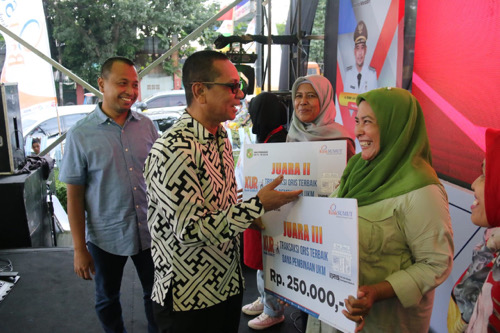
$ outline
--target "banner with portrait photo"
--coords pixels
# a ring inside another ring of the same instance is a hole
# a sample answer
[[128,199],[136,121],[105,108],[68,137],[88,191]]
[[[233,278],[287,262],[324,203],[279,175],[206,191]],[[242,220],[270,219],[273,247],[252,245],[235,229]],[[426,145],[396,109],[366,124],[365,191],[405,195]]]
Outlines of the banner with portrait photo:
[[340,0],[339,7],[339,21],[337,51],[336,99],[337,116],[336,121],[344,125],[354,137],[354,119],[357,110],[355,99],[358,94],[380,87],[392,86],[401,87],[402,81],[404,38],[404,0]]

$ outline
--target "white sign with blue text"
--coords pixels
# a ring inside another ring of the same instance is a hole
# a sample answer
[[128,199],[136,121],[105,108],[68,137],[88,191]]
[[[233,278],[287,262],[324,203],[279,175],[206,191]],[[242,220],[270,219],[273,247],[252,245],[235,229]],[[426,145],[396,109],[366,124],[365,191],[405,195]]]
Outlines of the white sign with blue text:
[[246,144],[244,151],[244,179],[243,194],[245,199],[252,197],[264,186],[281,174],[285,175],[284,180],[276,189],[282,191],[303,190],[303,196],[326,197],[330,195],[340,182],[340,178],[345,168],[347,159],[347,140],[335,140],[333,141],[298,142],[258,144]]
[[344,301],[350,295],[356,296],[358,285],[358,225],[357,200],[350,199],[302,197],[297,201],[265,214],[262,218],[266,229],[262,231],[263,239],[263,259],[266,291],[295,306],[332,326],[345,332],[355,332],[356,323],[346,318],[341,312],[345,308]]

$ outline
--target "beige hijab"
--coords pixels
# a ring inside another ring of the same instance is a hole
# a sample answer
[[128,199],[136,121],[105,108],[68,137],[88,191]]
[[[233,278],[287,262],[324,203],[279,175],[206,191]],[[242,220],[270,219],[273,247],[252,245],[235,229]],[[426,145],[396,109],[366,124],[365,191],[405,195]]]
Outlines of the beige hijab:
[[310,75],[303,77],[299,77],[295,82],[292,88],[292,99],[294,99],[299,86],[304,83],[310,83],[316,92],[318,96],[320,104],[320,112],[317,118],[311,123],[304,123],[298,119],[294,111],[291,123],[287,139],[288,142],[317,141],[323,141],[337,139],[347,139],[354,143],[347,130],[341,125],[335,122],[336,112],[333,99],[334,95],[332,85],[328,79],[320,75]]

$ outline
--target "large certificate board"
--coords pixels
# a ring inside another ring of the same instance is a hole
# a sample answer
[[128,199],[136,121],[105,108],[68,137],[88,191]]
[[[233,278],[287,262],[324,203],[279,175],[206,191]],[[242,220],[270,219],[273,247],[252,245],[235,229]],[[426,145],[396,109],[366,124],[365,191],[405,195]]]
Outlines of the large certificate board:
[[263,218],[266,228],[263,234],[263,256],[266,291],[307,312],[325,322],[346,332],[354,332],[355,323],[347,319],[341,312],[344,307],[344,299],[351,295],[356,295],[358,284],[358,239],[357,206],[356,200],[327,198],[333,191],[339,182],[347,161],[347,142],[343,140],[334,141],[261,144],[246,145],[244,152],[244,199],[251,197],[280,174],[284,174],[285,178],[277,188],[282,191],[303,190],[303,197],[296,202],[283,206],[278,210],[266,213]]
[[315,317],[345,332],[354,332],[356,323],[347,319],[341,312],[345,307],[344,300],[350,295],[356,295],[358,286],[358,229],[357,200],[351,199],[302,197],[297,201],[284,206],[277,210],[266,213],[262,218],[266,229],[262,231],[263,239],[263,255],[265,290]]
[[281,185],[277,187],[278,190],[287,191],[302,189],[304,196],[315,196],[326,197],[331,194],[339,182],[347,161],[347,142],[343,139],[333,141],[296,142],[261,144],[251,144],[245,145],[244,172],[244,198],[249,198],[255,195],[261,188],[269,183],[282,173],[285,178]]

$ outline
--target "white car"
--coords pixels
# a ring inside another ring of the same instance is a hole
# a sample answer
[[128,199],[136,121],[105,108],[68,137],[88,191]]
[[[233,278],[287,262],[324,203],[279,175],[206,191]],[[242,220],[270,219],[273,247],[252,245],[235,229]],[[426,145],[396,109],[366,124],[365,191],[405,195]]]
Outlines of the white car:
[[130,108],[134,111],[182,111],[186,108],[187,104],[184,90],[172,90],[158,93],[148,97],[141,101],[136,103]]
[[[21,115],[21,117],[26,156],[32,152],[31,146],[33,138],[39,138],[41,141],[41,151],[42,151],[53,142],[55,141],[60,134],[64,134],[72,126],[78,121],[86,116],[95,109],[96,105],[73,105],[69,106],[64,106],[42,111],[34,111]],[[50,152],[50,156],[54,158],[55,152],[57,150],[60,154],[60,149],[55,149]]]
[[157,130],[160,135],[173,125],[180,117],[185,109],[177,111],[163,111],[161,110],[151,111],[149,110],[142,113],[149,117],[153,122]]

